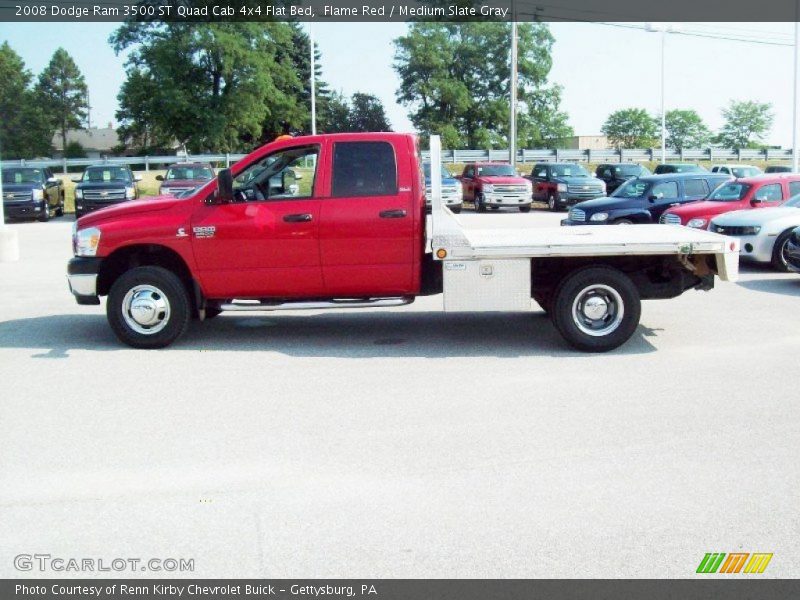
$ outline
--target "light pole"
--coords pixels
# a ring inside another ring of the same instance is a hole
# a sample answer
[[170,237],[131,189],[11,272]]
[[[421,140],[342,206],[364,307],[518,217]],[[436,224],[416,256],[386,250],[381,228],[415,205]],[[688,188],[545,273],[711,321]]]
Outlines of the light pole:
[[[798,88],[800,84],[800,23],[796,21],[795,26],[794,61],[793,111],[793,125],[792,129],[793,135],[792,148],[792,171],[797,173],[800,166],[800,148],[798,148],[798,138],[800,138],[798,131],[798,103],[800,100],[800,92]],[[800,19],[800,0],[798,0],[796,19]]]
[[510,114],[509,141],[510,163],[516,169],[516,161],[517,131],[516,127],[517,97],[517,83],[518,77],[517,68],[518,58],[517,29],[516,14],[512,15],[511,32],[511,62],[510,85]]
[[316,114],[315,81],[315,48],[312,25],[309,21],[310,60],[310,84],[311,106],[311,134],[316,136]]
[[0,262],[11,262],[19,260],[19,251],[17,231],[6,226],[5,221],[2,183],[2,148],[0,145]]
[[646,23],[646,30],[650,32],[660,32],[661,36],[661,162],[666,163],[666,130],[665,71],[665,43],[667,33],[673,30],[671,26],[667,23],[662,23],[658,24],[652,23]]

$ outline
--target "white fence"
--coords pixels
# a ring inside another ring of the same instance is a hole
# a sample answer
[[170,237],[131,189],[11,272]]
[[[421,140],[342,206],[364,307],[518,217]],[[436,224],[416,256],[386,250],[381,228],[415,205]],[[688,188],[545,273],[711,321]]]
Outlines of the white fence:
[[[98,164],[116,164],[143,167],[144,172],[153,167],[183,161],[212,162],[229,166],[246,155],[242,154],[199,154],[192,155],[110,157],[98,159],[39,159],[2,161],[2,168],[23,166],[60,168],[66,174],[68,167],[81,167]],[[585,150],[561,149],[522,149],[517,152],[517,163],[526,163],[562,161],[595,163],[612,162],[643,162],[660,160],[661,149]],[[691,161],[738,162],[780,160],[791,160],[792,149],[741,150],[706,148],[707,149],[667,150],[666,157],[668,161]],[[442,159],[449,163],[466,163],[484,161],[508,161],[511,153],[507,150],[442,150]],[[424,159],[429,158],[429,153],[423,150],[422,155]]]

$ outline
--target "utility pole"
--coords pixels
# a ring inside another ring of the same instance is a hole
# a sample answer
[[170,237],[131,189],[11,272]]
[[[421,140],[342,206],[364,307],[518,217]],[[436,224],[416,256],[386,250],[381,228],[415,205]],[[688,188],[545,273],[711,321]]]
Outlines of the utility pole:
[[665,46],[667,33],[673,31],[672,25],[665,23],[656,24],[654,23],[647,23],[645,27],[646,31],[651,32],[660,32],[661,38],[661,162],[666,163],[666,98],[665,83]]
[[311,134],[316,136],[316,106],[315,65],[315,48],[312,25],[309,21],[310,62],[310,83],[311,105]]
[[800,149],[798,145],[800,134],[798,131],[798,103],[800,100],[800,91],[798,87],[800,84],[800,23],[796,20],[800,19],[800,0],[797,1],[796,8],[795,36],[794,51],[794,74],[793,97],[793,128],[792,126],[793,137],[792,148],[793,146],[792,159],[792,171],[797,173],[800,166]]
[[509,140],[510,164],[516,169],[517,143],[517,129],[516,125],[517,109],[518,65],[518,54],[517,27],[515,7],[515,3],[512,3],[513,10],[511,28],[511,53],[510,92],[510,113]]

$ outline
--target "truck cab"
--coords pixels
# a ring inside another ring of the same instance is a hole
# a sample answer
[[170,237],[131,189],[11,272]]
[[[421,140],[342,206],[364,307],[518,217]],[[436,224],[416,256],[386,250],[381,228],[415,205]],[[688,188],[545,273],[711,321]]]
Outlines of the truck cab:
[[48,221],[52,215],[62,216],[64,212],[64,191],[63,182],[55,176],[50,168],[30,167],[7,167],[2,170],[2,180],[4,211],[7,219],[28,219],[32,218],[42,221]]

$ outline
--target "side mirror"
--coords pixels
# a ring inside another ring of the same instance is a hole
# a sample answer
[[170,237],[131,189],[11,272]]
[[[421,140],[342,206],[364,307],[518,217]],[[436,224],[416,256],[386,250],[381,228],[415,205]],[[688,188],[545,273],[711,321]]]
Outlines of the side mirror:
[[226,168],[219,172],[217,178],[217,185],[216,200],[221,203],[231,202],[233,198],[233,178],[231,170]]
[[138,175],[135,175],[133,179],[135,183],[136,182],[140,182],[142,181],[142,177]]
[[164,181],[164,176],[162,175],[158,175],[154,178],[158,181]]
[[59,179],[55,177],[50,177],[45,181],[49,184],[55,184],[59,183]]
[[76,184],[78,184],[82,182],[82,179],[80,178],[72,178],[71,181]]

